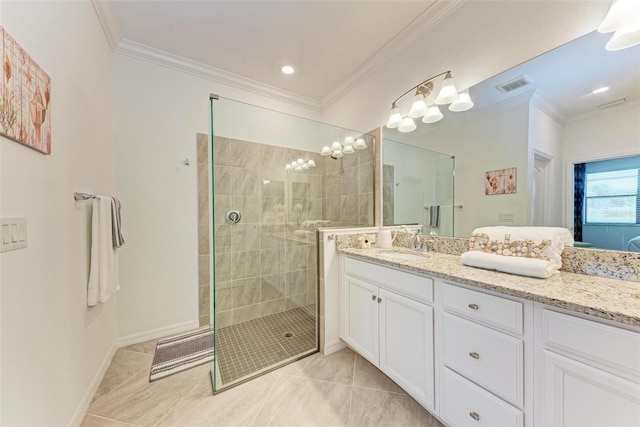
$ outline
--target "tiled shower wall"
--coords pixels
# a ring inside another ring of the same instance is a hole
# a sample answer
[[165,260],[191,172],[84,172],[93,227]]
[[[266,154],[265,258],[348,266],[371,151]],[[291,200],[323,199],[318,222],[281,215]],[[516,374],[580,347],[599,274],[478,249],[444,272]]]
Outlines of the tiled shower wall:
[[375,145],[373,139],[367,141],[367,148],[345,156],[341,159],[324,158],[326,163],[324,181],[324,202],[323,207],[324,217],[332,222],[332,225],[346,225],[353,226],[374,224],[374,161]]
[[210,299],[210,288],[211,284],[210,275],[210,212],[209,207],[210,203],[209,166],[210,161],[209,142],[209,135],[198,133],[197,136],[198,196],[198,289],[199,321],[199,326],[210,325],[210,319],[211,308]]
[[[339,160],[332,160],[315,153],[220,137],[214,137],[214,212],[216,295],[216,327],[219,328],[315,303],[317,294],[317,266],[316,227],[324,225],[365,225],[373,223],[373,143],[369,144],[370,149],[358,151]],[[208,195],[200,193],[200,317],[201,325],[208,324],[210,309],[208,270],[208,238],[203,235],[209,228],[206,209],[209,203]],[[315,160],[317,167],[301,172],[284,172],[285,164],[299,158]],[[242,221],[233,225],[225,223],[225,214],[230,208],[241,211]],[[199,164],[208,167],[209,154],[201,147],[201,135],[199,135]],[[205,185],[199,183],[199,192],[205,192]],[[199,173],[199,181],[207,177],[205,173]],[[318,220],[331,220],[320,224]]]

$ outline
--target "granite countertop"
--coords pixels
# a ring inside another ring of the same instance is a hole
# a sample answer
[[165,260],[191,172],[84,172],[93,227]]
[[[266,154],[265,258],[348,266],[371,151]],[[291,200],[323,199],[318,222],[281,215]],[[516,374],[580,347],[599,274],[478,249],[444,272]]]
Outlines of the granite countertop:
[[[561,272],[547,279],[537,279],[475,268],[463,265],[459,256],[433,252],[422,253],[403,248],[394,247],[390,249],[374,248],[370,249],[340,248],[340,252],[352,257],[375,263],[457,282],[492,291],[606,319],[631,326],[640,327],[640,283],[580,274]],[[390,252],[421,254],[425,259],[409,260],[385,257],[384,253]]]

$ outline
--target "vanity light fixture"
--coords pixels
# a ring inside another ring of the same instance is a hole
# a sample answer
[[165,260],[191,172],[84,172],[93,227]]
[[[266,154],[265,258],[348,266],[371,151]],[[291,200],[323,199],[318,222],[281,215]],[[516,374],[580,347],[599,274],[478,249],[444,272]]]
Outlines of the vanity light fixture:
[[[473,107],[473,103],[467,90],[460,92],[456,89],[454,80],[450,71],[446,71],[430,78],[410,89],[395,100],[392,104],[389,118],[386,126],[389,128],[397,128],[401,132],[410,132],[416,129],[416,125],[413,119],[422,117],[422,123],[433,123],[441,120],[443,116],[438,106],[439,105],[451,104],[449,110],[455,112],[460,112],[465,111]],[[415,91],[411,107],[406,117],[403,118],[397,103],[414,90]],[[425,101],[434,88],[433,80],[442,76],[445,76],[438,95],[433,103],[429,104]]]
[[284,170],[290,172],[292,171],[297,172],[301,172],[301,171],[316,167],[316,164],[314,160],[305,160],[301,158],[298,159],[286,164]]
[[609,87],[603,87],[596,89],[591,92],[593,94],[599,94],[607,91],[611,88]]
[[358,150],[366,149],[367,147],[365,140],[361,137],[355,138],[352,136],[346,136],[343,142],[336,140],[330,145],[324,145],[319,153],[323,156],[330,156],[334,159],[342,158],[346,154],[351,154]]
[[624,49],[640,43],[640,3],[636,0],[615,0],[612,5],[603,21],[598,28],[598,31],[602,33],[614,32],[614,34],[606,45],[606,49],[612,51]]

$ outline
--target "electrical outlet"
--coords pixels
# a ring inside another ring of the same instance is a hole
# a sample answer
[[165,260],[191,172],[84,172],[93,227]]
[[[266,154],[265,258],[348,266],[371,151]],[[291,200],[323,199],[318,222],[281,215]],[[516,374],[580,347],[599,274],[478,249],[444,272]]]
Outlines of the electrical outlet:
[[502,212],[498,214],[498,222],[506,222],[513,223],[514,221],[514,217],[515,217],[514,213],[508,213]]

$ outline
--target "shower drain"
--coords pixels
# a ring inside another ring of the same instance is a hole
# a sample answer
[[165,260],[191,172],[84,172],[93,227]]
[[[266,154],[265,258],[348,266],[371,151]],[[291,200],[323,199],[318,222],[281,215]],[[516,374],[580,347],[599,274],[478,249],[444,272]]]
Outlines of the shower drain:
[[288,338],[293,337],[294,334],[290,332],[286,332],[283,336],[283,337]]

